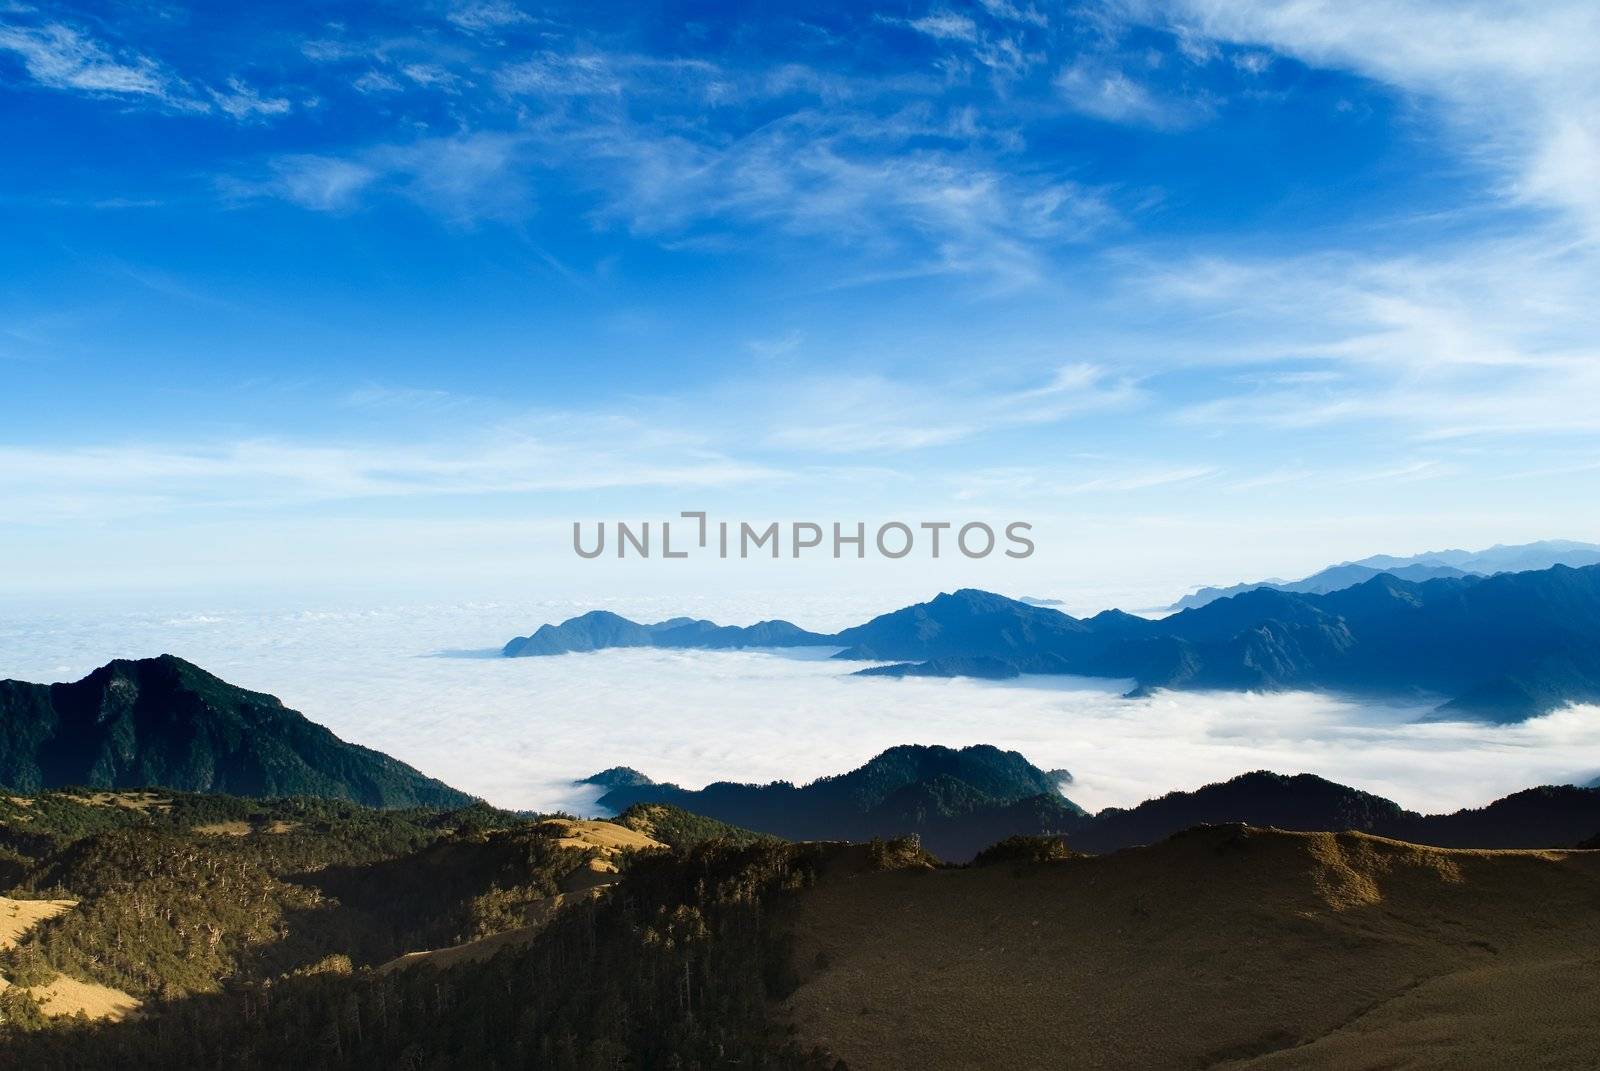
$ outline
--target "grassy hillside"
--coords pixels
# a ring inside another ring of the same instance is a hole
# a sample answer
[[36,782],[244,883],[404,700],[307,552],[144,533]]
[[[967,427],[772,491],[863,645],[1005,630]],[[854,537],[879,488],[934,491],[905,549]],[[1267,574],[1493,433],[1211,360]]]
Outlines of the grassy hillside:
[[[0,845],[8,853],[2,895],[29,924],[12,926],[0,955],[0,977],[17,987],[5,998],[13,1004],[62,980],[105,987],[146,1006],[337,964],[380,964],[413,951],[452,946],[543,922],[553,904],[613,882],[632,851],[663,849],[660,843],[612,824],[523,817],[478,805],[461,809],[374,810],[339,801],[300,798],[259,800],[181,794],[64,792],[0,797]],[[41,913],[28,906],[53,902],[66,908]]]
[[[491,937],[470,924],[484,890],[521,890],[501,905],[551,904],[578,871],[557,878],[559,852],[641,836],[620,824],[566,821],[440,834],[417,852],[320,869],[305,886],[369,924],[344,935],[388,940],[409,906],[441,926],[431,937],[462,939],[448,951],[388,961],[331,952],[271,980],[236,971],[226,986],[147,1003],[144,1018],[36,1030],[0,1026],[0,1057],[31,1068],[254,1068],[979,1067],[1104,1067],[1177,1068],[1586,1066],[1600,1041],[1593,950],[1600,941],[1600,852],[1436,850],[1362,834],[1292,833],[1239,826],[1199,828],[1152,846],[1087,858],[1048,838],[1010,840],[968,867],[938,867],[911,841],[840,845],[706,839],[686,848],[622,852],[620,882],[602,896],[566,896],[553,913],[492,915]],[[191,832],[196,855],[230,837]]]
[[759,833],[684,810],[667,804],[644,803],[631,806],[612,821],[628,829],[642,833],[675,848],[688,848],[709,841],[718,839],[740,845],[773,838],[769,834]]
[[933,872],[876,874],[819,884],[802,898],[793,926],[800,984],[783,1005],[803,1044],[818,1045],[858,1068],[1008,1068],[1383,1067],[1489,1068],[1591,1066],[1600,1037],[1600,976],[1594,969],[1600,931],[1600,852],[1493,852],[1424,848],[1360,834],[1302,834],[1215,826],[1106,857]]

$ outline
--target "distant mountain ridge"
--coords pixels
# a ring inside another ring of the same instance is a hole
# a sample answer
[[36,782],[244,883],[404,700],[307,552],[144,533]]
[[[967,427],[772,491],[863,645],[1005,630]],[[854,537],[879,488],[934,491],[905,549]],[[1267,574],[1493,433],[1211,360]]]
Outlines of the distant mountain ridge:
[[984,745],[955,749],[939,746],[902,745],[883,752],[857,769],[800,786],[781,781],[759,786],[719,781],[697,791],[651,782],[613,785],[596,805],[620,812],[640,804],[667,804],[725,822],[731,813],[744,816],[736,824],[790,840],[838,839],[861,840],[917,833],[929,850],[944,858],[965,859],[997,839],[991,832],[1063,833],[1084,811],[1059,793],[1059,777],[1037,769],[1018,753]]
[[1541,571],[1445,577],[1413,583],[1382,572],[1363,583],[1320,595],[1259,588],[1155,621],[1111,609],[1084,619],[984,591],[964,589],[888,613],[830,636],[771,621],[746,629],[697,622],[693,633],[681,625],[638,626],[589,614],[506,645],[513,656],[600,649],[607,634],[631,643],[642,633],[651,644],[697,647],[838,645],[837,658],[891,663],[861,671],[874,676],[966,676],[999,679],[1025,674],[1067,674],[1134,681],[1133,695],[1159,688],[1231,690],[1320,689],[1372,695],[1443,698],[1434,716],[1516,722],[1571,702],[1600,702],[1600,566],[1556,567]]
[[1216,600],[1263,588],[1306,594],[1325,594],[1362,583],[1384,573],[1413,582],[1472,575],[1487,576],[1499,573],[1543,570],[1558,565],[1581,567],[1600,563],[1600,545],[1562,540],[1549,540],[1520,545],[1497,545],[1482,551],[1447,550],[1402,557],[1379,555],[1331,566],[1300,580],[1288,581],[1275,578],[1223,587],[1205,586],[1166,607],[1169,612],[1198,608]]
[[778,646],[824,645],[830,642],[829,637],[805,631],[787,621],[764,621],[748,627],[720,626],[711,621],[679,617],[652,624],[640,624],[608,611],[592,611],[556,625],[545,624],[529,636],[515,638],[505,645],[502,652],[507,658],[589,651],[620,647],[702,648],[707,649]]
[[246,796],[320,796],[380,807],[461,807],[474,799],[381,752],[346,742],[269,695],[240,689],[175,656],[113,661],[74,683],[45,684],[0,680],[0,786],[24,793],[70,785],[107,789],[155,787]]
[[981,848],[1012,835],[1062,835],[1073,848],[1099,853],[1155,842],[1193,826],[1237,823],[1299,831],[1353,830],[1439,847],[1512,848],[1570,847],[1600,833],[1600,789],[1550,785],[1518,792],[1483,807],[1427,816],[1404,809],[1388,799],[1308,774],[1247,773],[1191,791],[1175,791],[1128,808],[1108,808],[1092,815],[1060,795],[1060,779],[1038,769],[1018,753],[980,745],[959,749],[907,745],[887,750],[854,771],[799,786],[786,782],[758,785],[717,782],[695,791],[672,785],[638,784],[619,786],[600,798],[599,806],[620,810],[644,804],[667,804],[724,822],[794,840],[860,840],[917,834],[928,849],[946,860],[963,861]]

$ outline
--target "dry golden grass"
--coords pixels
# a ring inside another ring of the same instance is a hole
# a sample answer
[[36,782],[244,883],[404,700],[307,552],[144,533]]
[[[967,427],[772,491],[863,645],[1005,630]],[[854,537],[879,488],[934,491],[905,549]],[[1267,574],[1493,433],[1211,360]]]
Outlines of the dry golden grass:
[[803,1042],[823,1045],[855,1068],[1248,1068],[1593,1067],[1600,1048],[1600,852],[1489,852],[1425,848],[1358,834],[1304,834],[1227,827],[1192,831],[1165,843],[1108,856],[1026,866],[915,873],[889,872],[824,881],[802,896],[795,927],[801,985],[785,1007]]
[[0,896],[0,950],[13,949],[22,936],[39,923],[63,913],[77,905],[75,900],[16,900]]
[[82,1014],[91,1019],[121,1020],[136,1012],[142,1003],[137,998],[120,990],[60,974],[47,985],[31,987],[28,992],[38,1001],[44,1014],[53,1018]]
[[253,824],[243,820],[230,820],[194,826],[192,831],[203,835],[224,836],[245,836],[258,833],[276,835],[285,833],[299,826],[300,823],[276,820],[266,823]]
[[558,844],[562,847],[585,849],[594,848],[608,858],[622,851],[660,849],[667,847],[645,834],[611,822],[567,819],[549,819],[540,823],[541,828],[553,829],[559,835]]
[[162,810],[170,808],[171,799],[152,792],[138,792],[126,791],[122,792],[102,791],[84,795],[66,794],[65,798],[87,806],[116,807],[137,811]]
[[[28,991],[39,1003],[44,1014],[55,1017],[83,1014],[92,1019],[120,1020],[136,1010],[141,1002],[122,991],[59,974],[46,985],[28,987]],[[0,896],[0,950],[12,948],[35,925],[75,908],[76,900],[14,900]],[[0,991],[10,986],[9,982],[0,976]]]

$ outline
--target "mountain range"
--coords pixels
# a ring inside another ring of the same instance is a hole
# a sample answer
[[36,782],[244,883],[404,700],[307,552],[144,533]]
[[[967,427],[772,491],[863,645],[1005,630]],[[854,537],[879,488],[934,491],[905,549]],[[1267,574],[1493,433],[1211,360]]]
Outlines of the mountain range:
[[1600,789],[1563,786],[1533,787],[1477,808],[1437,816],[1411,812],[1384,798],[1308,774],[1247,773],[1191,791],[1176,791],[1129,808],[1108,808],[1092,815],[1063,796],[1064,779],[1038,769],[1017,753],[982,744],[961,749],[908,745],[888,749],[853,771],[799,786],[786,782],[758,785],[717,782],[697,791],[652,782],[633,771],[601,797],[597,805],[617,811],[643,804],[667,804],[733,825],[794,840],[860,840],[916,834],[928,851],[944,860],[964,861],[987,845],[1010,835],[1063,836],[1074,849],[1102,853],[1159,841],[1195,825],[1238,823],[1300,831],[1352,830],[1441,847],[1510,848],[1570,847],[1600,833]]
[[[112,1069],[762,1067],[771,1069],[1049,1067],[1185,1069],[1590,1067],[1600,1038],[1593,950],[1600,937],[1600,852],[1443,850],[1353,831],[1295,832],[1229,823],[1193,828],[1136,848],[1089,857],[1051,837],[1007,837],[964,866],[941,864],[910,838],[850,844],[762,839],[660,804],[640,805],[612,822],[521,816],[482,806],[375,811],[336,801],[111,792],[0,797],[0,1066],[56,1071]],[[1037,772],[994,749],[944,754],[896,749],[880,775],[840,779],[870,799],[901,774],[960,774],[994,786],[1036,787]],[[1295,813],[1367,821],[1386,812],[1380,801],[1286,778],[1280,787],[1305,801]]]
[[[136,1068],[643,1067],[1053,1067],[1065,1050],[1084,1068],[1436,1066],[1586,1066],[1600,1041],[1591,1011],[1600,993],[1585,965],[1599,936],[1600,853],[1570,849],[1600,844],[1600,788],[1540,787],[1450,815],[1416,815],[1381,797],[1311,776],[1260,772],[1090,815],[1064,797],[1072,778],[995,747],[892,747],[854,771],[799,786],[715,784],[693,792],[617,766],[588,777],[622,813],[609,821],[515,814],[474,801],[380,754],[345,743],[270,697],[236,688],[184,661],[169,657],[112,663],[71,685],[0,684],[0,1065],[66,1071]],[[967,599],[970,617],[917,613],[852,638],[875,649],[945,650],[974,642],[1010,606]],[[1011,626],[1014,643],[1052,644],[1078,631],[1050,617]],[[35,791],[57,781],[101,788]]]
[[1379,555],[1331,566],[1299,580],[1287,581],[1275,578],[1223,587],[1203,587],[1165,608],[1170,612],[1201,607],[1212,601],[1263,588],[1307,594],[1324,594],[1350,587],[1386,572],[1404,580],[1419,582],[1432,579],[1548,569],[1558,564],[1576,568],[1600,563],[1600,545],[1562,540],[1549,540],[1519,545],[1497,545],[1482,551],[1447,550],[1402,557]]
[[765,622],[747,629],[701,622],[640,626],[611,614],[586,614],[506,645],[512,657],[604,649],[618,636],[627,644],[698,647],[836,646],[839,659],[891,663],[862,670],[867,675],[1008,677],[1052,673],[1132,680],[1132,695],[1159,688],[1246,690],[1320,689],[1367,695],[1440,698],[1434,717],[1518,721],[1569,703],[1600,701],[1600,566],[1556,567],[1539,571],[1446,577],[1414,583],[1383,572],[1355,586],[1319,595],[1259,588],[1154,621],[1113,609],[1085,618],[968,588],[883,615],[829,636],[782,622]]
[[167,654],[156,658],[113,661],[74,683],[45,684],[0,680],[0,786],[22,793],[70,785],[100,789],[150,787],[251,796],[307,795],[348,800],[377,807],[465,806],[472,798],[381,752],[346,742],[269,695],[238,688],[179,658]]
[[648,647],[726,649],[752,647],[782,647],[829,644],[830,637],[805,631],[787,621],[764,621],[747,627],[721,626],[707,620],[678,617],[652,624],[640,624],[608,611],[592,611],[557,625],[544,624],[530,636],[514,638],[504,646],[502,653],[508,657],[547,655],[625,647]]

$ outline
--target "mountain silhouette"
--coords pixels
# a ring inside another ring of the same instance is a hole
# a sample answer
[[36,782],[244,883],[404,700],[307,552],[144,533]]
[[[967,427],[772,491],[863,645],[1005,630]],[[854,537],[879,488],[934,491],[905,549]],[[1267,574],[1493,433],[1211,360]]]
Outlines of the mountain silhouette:
[[[858,840],[917,833],[929,850],[944,858],[965,859],[998,838],[992,832],[1061,833],[1084,813],[1059,793],[1059,778],[1041,771],[1016,752],[983,745],[955,749],[939,746],[904,745],[886,750],[855,770],[800,786],[785,782],[757,785],[717,782],[697,791],[670,784],[618,784],[599,799],[598,806],[621,812],[639,803],[668,804],[721,821],[794,840],[839,839]],[[737,823],[726,816],[743,815]]]
[[156,787],[247,796],[320,795],[380,807],[463,806],[473,799],[381,752],[345,742],[272,696],[240,689],[175,656],[113,661],[76,682],[45,685],[10,680],[0,681],[0,784],[13,791],[30,792],[67,785],[103,789]]
[[1082,620],[1058,611],[971,588],[947,593],[830,635],[809,632],[786,622],[766,622],[745,628],[681,621],[642,626],[608,613],[588,614],[510,642],[505,652],[519,656],[641,645],[682,647],[837,646],[836,659],[887,662],[861,671],[872,676],[965,676],[1000,679],[1026,674],[1066,674],[1131,680],[1134,695],[1160,688],[1243,690],[1319,689],[1357,694],[1439,699],[1432,717],[1516,722],[1573,702],[1600,702],[1600,566],[1557,566],[1541,571],[1443,577],[1416,582],[1382,572],[1355,586],[1316,595],[1259,587],[1154,621],[1112,609]]
[[1561,540],[1549,540],[1514,546],[1497,545],[1483,551],[1446,550],[1404,557],[1378,555],[1329,567],[1300,580],[1286,581],[1275,578],[1223,587],[1203,587],[1165,608],[1173,612],[1203,606],[1210,602],[1261,588],[1309,594],[1323,594],[1360,584],[1384,572],[1415,583],[1438,578],[1548,569],[1558,564],[1576,568],[1600,563],[1600,545]]
[[917,834],[927,849],[945,860],[964,861],[984,846],[1018,835],[1063,835],[1074,850],[1103,853],[1155,842],[1194,826],[1238,823],[1296,831],[1355,831],[1442,847],[1513,848],[1569,848],[1600,831],[1600,789],[1550,785],[1521,791],[1481,807],[1433,816],[1410,811],[1383,797],[1311,775],[1254,771],[1188,791],[1174,791],[1129,808],[1107,808],[1091,815],[1061,795],[1062,777],[1039,770],[1018,753],[982,745],[955,750],[943,747],[901,746],[885,751],[854,771],[799,786],[786,782],[758,785],[717,782],[699,790],[645,783],[621,785],[601,797],[598,805],[620,811],[641,804],[667,804],[730,824],[794,840],[860,840]]

